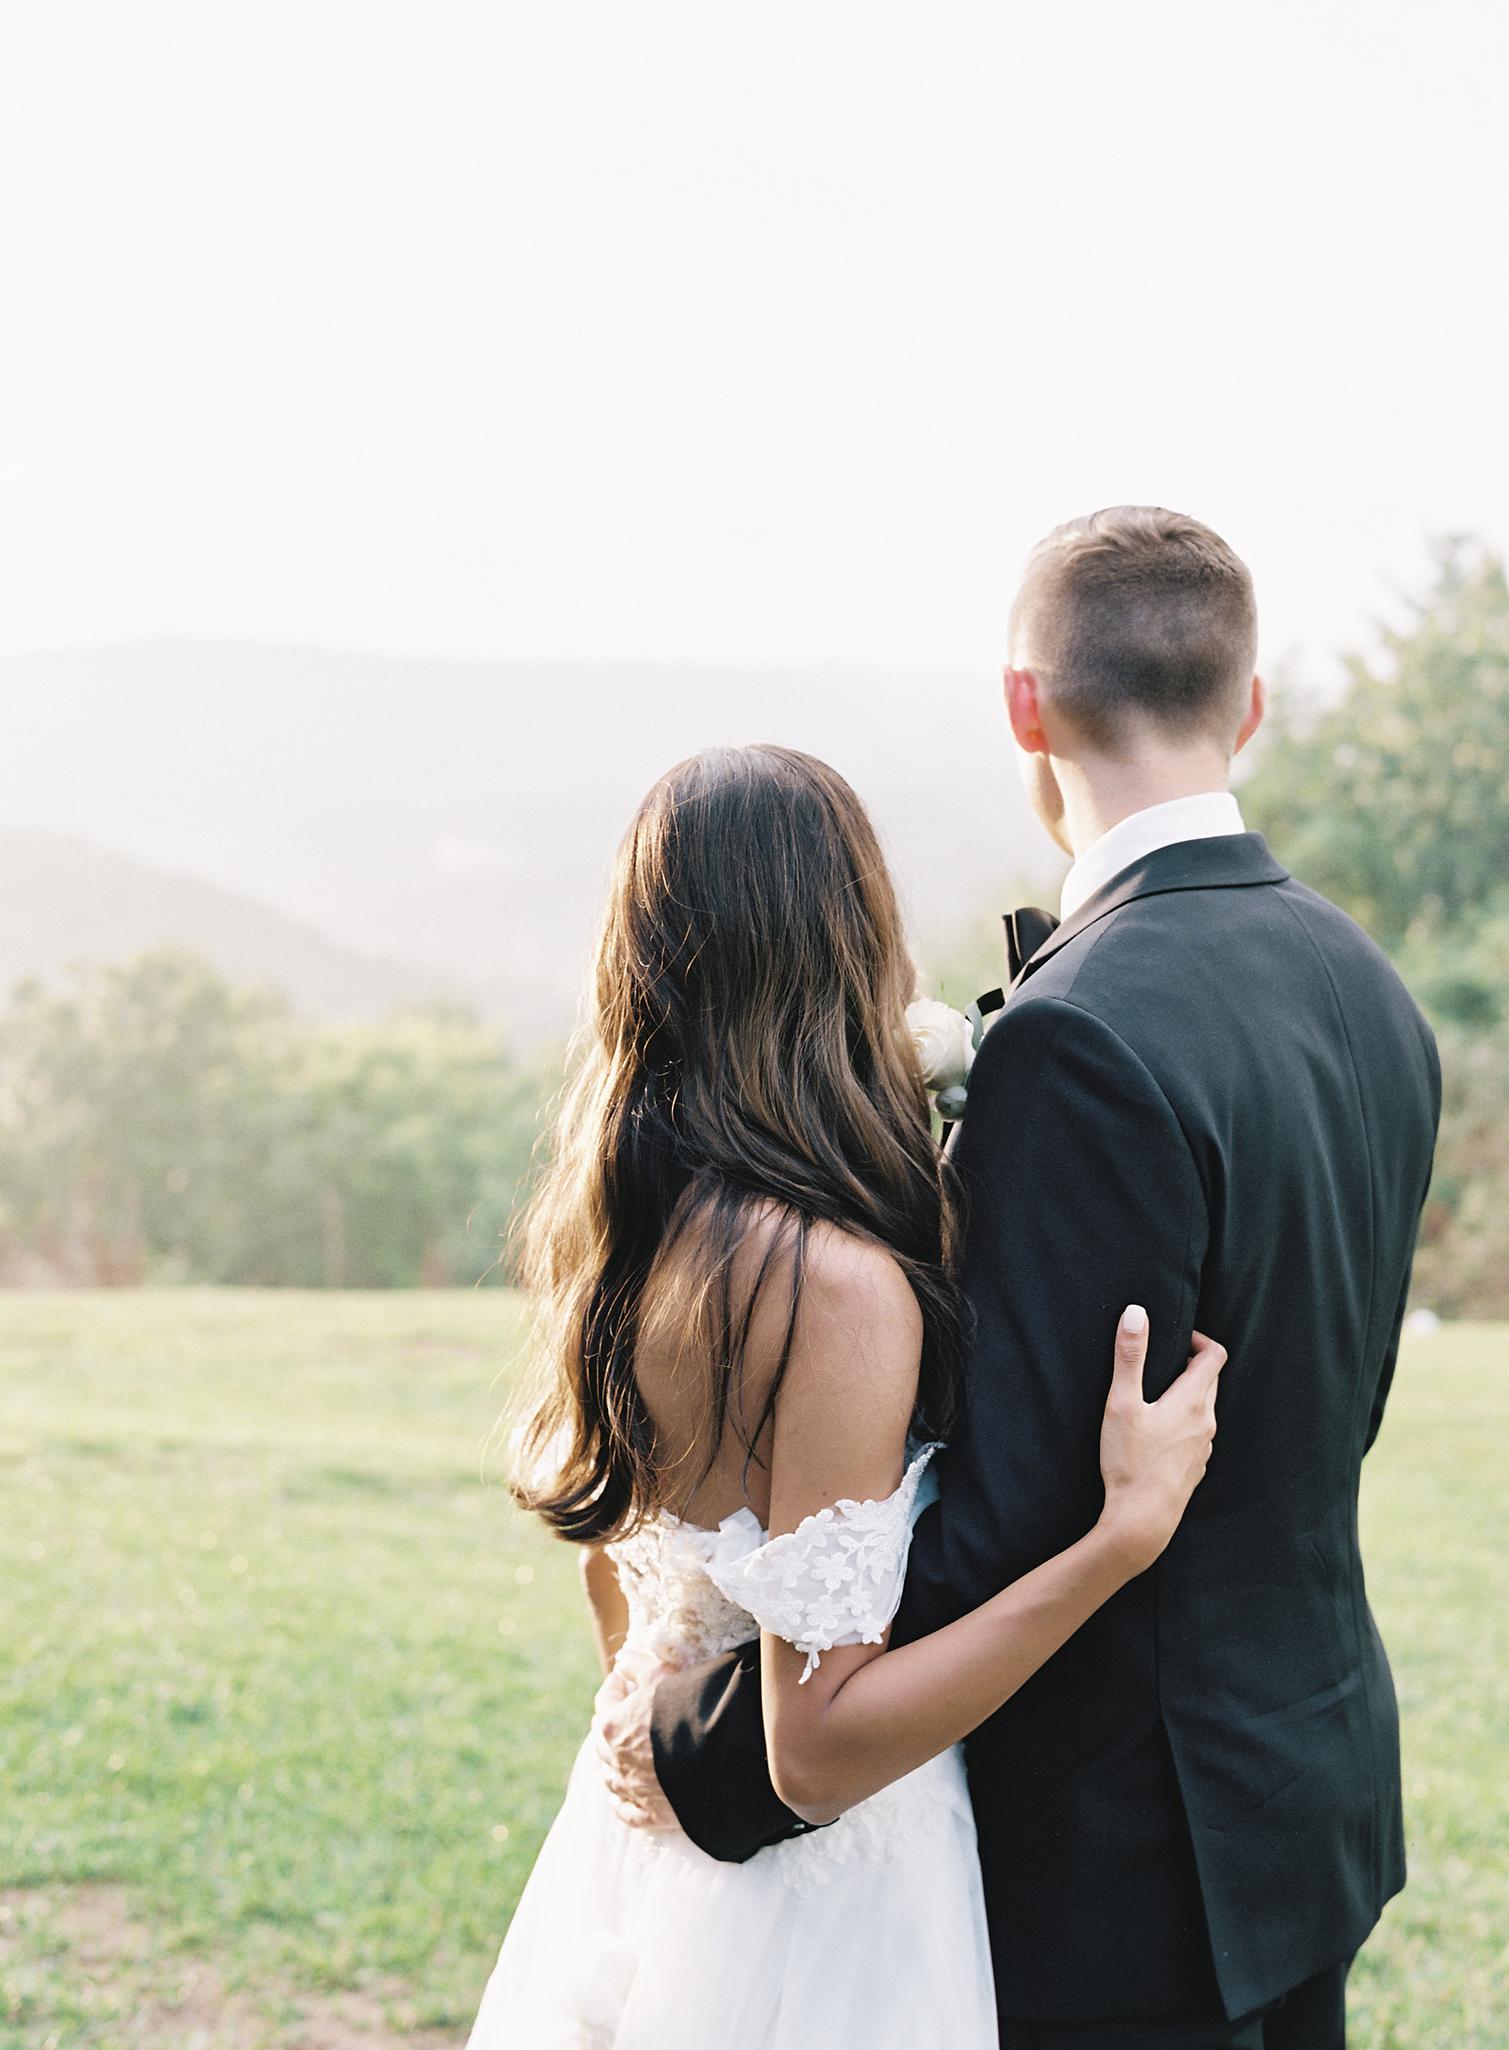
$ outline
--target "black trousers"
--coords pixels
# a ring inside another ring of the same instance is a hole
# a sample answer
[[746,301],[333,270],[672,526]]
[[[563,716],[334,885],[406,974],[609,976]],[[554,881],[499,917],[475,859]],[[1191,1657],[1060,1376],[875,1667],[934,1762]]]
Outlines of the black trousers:
[[1001,2050],[1344,2050],[1347,1962],[1317,1976],[1258,2014],[1228,2022],[1217,2010],[1202,2015],[1174,2016],[1123,2022],[1048,2023],[1001,2018]]

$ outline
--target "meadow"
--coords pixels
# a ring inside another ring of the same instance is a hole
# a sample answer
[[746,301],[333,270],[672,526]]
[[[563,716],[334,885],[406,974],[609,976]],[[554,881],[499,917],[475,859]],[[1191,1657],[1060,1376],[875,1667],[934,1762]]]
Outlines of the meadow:
[[[585,1723],[595,1677],[572,1556],[510,1510],[487,1439],[523,1329],[517,1304],[504,1290],[364,1294],[188,1290],[0,1295],[0,1786],[0,2050],[436,2050],[459,2044]],[[1509,1490],[1509,1327],[1459,1324],[1407,1341],[1390,1418],[1367,1472],[1363,1514],[1374,1604],[1393,1656],[1404,1711],[1412,1876],[1353,1975],[1355,2050],[1500,2050],[1509,2037]]]

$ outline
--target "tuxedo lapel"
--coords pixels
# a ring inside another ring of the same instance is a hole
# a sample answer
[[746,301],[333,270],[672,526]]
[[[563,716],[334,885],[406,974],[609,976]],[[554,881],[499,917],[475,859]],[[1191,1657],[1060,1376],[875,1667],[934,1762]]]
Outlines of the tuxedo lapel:
[[1156,850],[1114,877],[1050,935],[1025,962],[1012,988],[1018,989],[1046,961],[1099,920],[1136,899],[1175,891],[1249,887],[1284,882],[1289,872],[1274,858],[1262,836],[1254,832],[1182,842]]

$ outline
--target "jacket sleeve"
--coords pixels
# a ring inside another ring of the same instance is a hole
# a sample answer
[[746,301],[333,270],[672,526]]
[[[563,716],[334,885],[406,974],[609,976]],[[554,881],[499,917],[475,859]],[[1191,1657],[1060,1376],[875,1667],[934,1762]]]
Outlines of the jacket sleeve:
[[720,1658],[663,1678],[656,1689],[652,1721],[652,1745],[659,1782],[687,1836],[708,1854],[724,1862],[743,1862],[767,1845],[805,1832],[810,1827],[784,1805],[774,1791],[767,1768],[761,1696],[759,1641]]
[[[1151,1317],[1148,1394],[1162,1392],[1186,1359],[1208,1226],[1205,1200],[1188,1144],[1172,1109],[1142,1062],[1095,1016],[1066,1000],[1030,998],[1009,1005],[987,1035],[971,1077],[968,1108],[954,1153],[969,1199],[965,1284],[976,1322],[965,1420],[943,1460],[942,1499],[918,1521],[894,1643],[940,1628],[1084,1534],[1101,1510],[1098,1440],[1119,1314],[1128,1302],[1144,1303]],[[766,1770],[758,1659],[751,1648],[660,1682],[652,1738],[661,1785],[687,1834],[714,1857],[739,1862],[801,1827],[775,1795]]]
[[1142,1303],[1151,1318],[1146,1384],[1150,1399],[1163,1392],[1187,1360],[1209,1230],[1207,1198],[1188,1137],[1153,1074],[1105,1021],[1071,1000],[1028,994],[1004,1010],[981,1047],[954,1156],[969,1201],[964,1279],[974,1322],[965,1417],[941,1466],[941,1500],[919,1521],[893,1642],[911,1640],[943,1626],[1084,1535],[1100,1513],[1099,1435],[1118,1319],[1128,1303]]

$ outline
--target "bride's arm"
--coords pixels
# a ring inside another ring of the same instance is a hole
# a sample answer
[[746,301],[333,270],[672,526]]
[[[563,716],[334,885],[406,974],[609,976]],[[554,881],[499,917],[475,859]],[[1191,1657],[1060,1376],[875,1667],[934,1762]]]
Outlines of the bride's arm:
[[604,1673],[610,1672],[628,1630],[628,1610],[613,1560],[603,1547],[589,1545],[581,1548],[580,1573],[588,1605],[594,1638]]
[[[1105,1506],[1097,1523],[1080,1540],[947,1627],[889,1653],[883,1643],[828,1650],[804,1681],[804,1655],[771,1631],[762,1636],[762,1700],[771,1778],[783,1802],[808,1821],[826,1821],[953,1745],[996,1711],[1121,1586],[1151,1565],[1168,1542],[1209,1456],[1222,1349],[1200,1340],[1190,1368],[1157,1404],[1144,1402],[1141,1379],[1148,1334],[1144,1316],[1141,1330],[1120,1329],[1102,1442]],[[808,1270],[796,1342],[777,1406],[771,1477],[771,1533],[778,1536],[839,1499],[881,1499],[898,1487],[922,1344],[920,1315],[900,1268],[876,1247],[832,1232],[821,1236]]]

